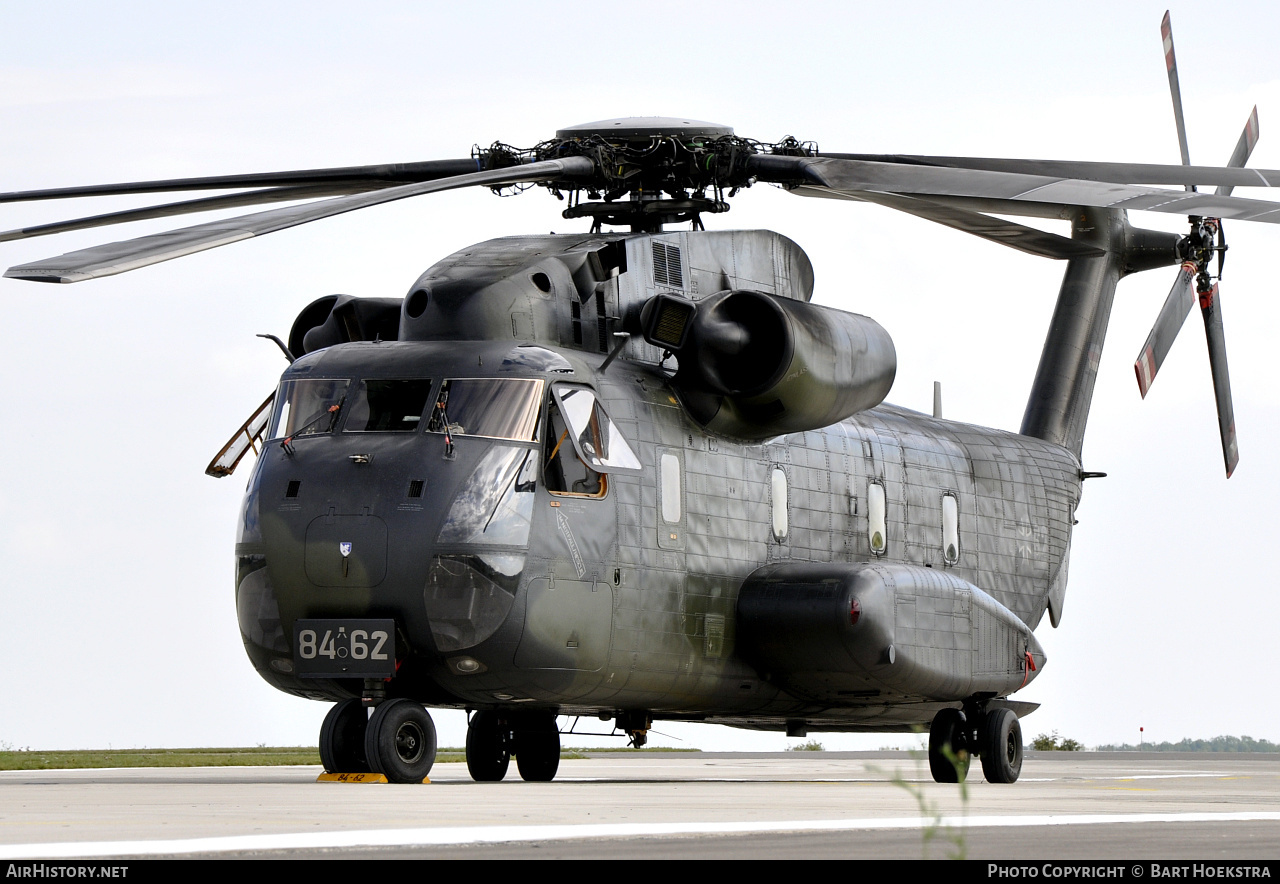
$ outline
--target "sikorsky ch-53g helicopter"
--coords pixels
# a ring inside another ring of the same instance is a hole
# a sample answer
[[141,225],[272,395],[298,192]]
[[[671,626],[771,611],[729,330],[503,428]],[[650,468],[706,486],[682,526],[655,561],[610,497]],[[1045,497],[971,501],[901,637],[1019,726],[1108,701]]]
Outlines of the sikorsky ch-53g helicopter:
[[[527,150],[499,143],[456,160],[66,188],[0,195],[4,201],[231,188],[235,193],[6,232],[13,239],[202,210],[325,198],[70,253],[8,269],[9,278],[70,283],[110,275],[368,206],[461,187],[546,188],[588,232],[495,239],[456,252],[427,269],[400,300],[328,295],[304,308],[281,346],[290,363],[278,386],[209,467],[211,475],[226,476],[255,448],[236,547],[236,603],[245,649],[261,677],[284,692],[334,703],[319,737],[329,771],[375,771],[398,783],[423,780],[436,757],[430,706],[470,710],[466,761],[475,780],[502,780],[514,755],[522,778],[552,780],[560,758],[557,716],[599,716],[641,746],[654,720],[704,721],[774,731],[901,731],[928,726],[933,777],[955,782],[976,754],[990,782],[1015,782],[1022,764],[1020,717],[1035,705],[1009,699],[1046,665],[1035,627],[1062,618],[1074,515],[1085,478],[1080,452],[1116,283],[1131,272],[1178,266],[1177,279],[1134,368],[1144,395],[1196,298],[1204,314],[1227,475],[1238,460],[1217,283],[1226,247],[1221,218],[1280,222],[1280,204],[1232,197],[1233,187],[1280,184],[1280,171],[1244,169],[1258,133],[1254,114],[1226,168],[1190,166],[1166,16],[1166,50],[1183,166],[828,153],[791,138],[770,145],[737,136],[730,127],[674,118],[617,119],[571,127]],[[702,218],[729,210],[727,199],[761,181],[798,194],[877,203],[1067,265],[1020,431],[976,427],[884,404],[897,368],[893,341],[875,320],[812,303],[813,267],[797,243],[770,231],[705,230]],[[1131,227],[1130,209],[1189,216],[1185,236]],[[1070,238],[995,217],[1027,215],[1071,222]]]

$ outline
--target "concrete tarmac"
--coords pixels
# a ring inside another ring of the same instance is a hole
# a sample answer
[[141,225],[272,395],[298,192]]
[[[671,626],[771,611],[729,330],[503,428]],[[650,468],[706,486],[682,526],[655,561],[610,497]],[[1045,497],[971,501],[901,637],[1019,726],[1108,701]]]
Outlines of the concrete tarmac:
[[317,784],[317,767],[213,768],[0,772],[0,859],[147,857],[524,858],[944,858],[961,855],[973,859],[1280,860],[1280,755],[1135,753],[1028,753],[1018,784],[985,784],[976,765],[965,787],[932,783],[924,761],[899,752],[677,753],[600,753],[563,762],[553,783],[522,783],[513,765],[505,783],[472,783],[463,764],[437,764],[427,785]]

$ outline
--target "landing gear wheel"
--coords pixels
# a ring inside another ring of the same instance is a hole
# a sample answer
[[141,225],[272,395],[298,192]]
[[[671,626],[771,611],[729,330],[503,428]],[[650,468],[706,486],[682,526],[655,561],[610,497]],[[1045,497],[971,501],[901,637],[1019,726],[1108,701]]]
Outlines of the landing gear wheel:
[[1023,761],[1023,748],[1020,724],[1015,713],[1010,708],[998,707],[988,711],[984,719],[981,735],[981,757],[983,772],[987,781],[993,783],[1013,783],[1018,779]]
[[466,738],[466,759],[468,770],[473,780],[480,782],[500,782],[507,773],[510,761],[510,754],[505,731],[497,713],[491,710],[479,710],[471,717]]
[[365,752],[365,739],[368,720],[368,715],[360,699],[348,699],[334,705],[325,718],[320,731],[319,750],[324,769],[331,773],[361,773],[370,771]]
[[560,740],[555,715],[549,712],[533,712],[521,717],[516,724],[514,734],[514,749],[519,773],[525,781],[549,782],[555,777],[560,758]]
[[970,762],[970,754],[965,732],[965,718],[959,709],[947,708],[938,712],[934,718],[930,729],[928,757],[931,774],[937,783],[957,783],[965,780]]
[[424,708],[411,700],[401,698],[385,701],[377,706],[369,720],[365,738],[365,752],[371,769],[386,776],[392,783],[420,783],[427,777],[436,757],[436,732],[430,715]]

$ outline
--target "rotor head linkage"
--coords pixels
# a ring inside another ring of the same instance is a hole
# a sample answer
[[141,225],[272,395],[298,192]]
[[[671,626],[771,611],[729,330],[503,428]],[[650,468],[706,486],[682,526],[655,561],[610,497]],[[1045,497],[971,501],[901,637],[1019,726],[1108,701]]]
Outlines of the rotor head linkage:
[[723,195],[751,185],[756,179],[747,159],[763,152],[797,156],[816,156],[816,145],[789,138],[772,146],[736,136],[729,126],[675,118],[627,118],[589,123],[558,130],[555,138],[524,150],[498,142],[485,149],[473,150],[478,162],[489,170],[549,159],[585,157],[593,161],[596,173],[582,180],[543,182],[558,197],[568,196],[569,205],[562,213],[565,218],[591,217],[597,230],[603,225],[630,226],[633,231],[657,232],[666,224],[688,222],[700,228],[702,213],[723,213],[730,208]]

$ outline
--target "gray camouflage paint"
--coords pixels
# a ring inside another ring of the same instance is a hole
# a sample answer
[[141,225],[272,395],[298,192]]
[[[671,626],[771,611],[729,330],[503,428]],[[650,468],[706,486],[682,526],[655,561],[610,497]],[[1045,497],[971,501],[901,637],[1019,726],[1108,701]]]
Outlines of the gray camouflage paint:
[[[899,729],[929,722],[937,709],[966,699],[1008,696],[1035,676],[1046,661],[1033,633],[1051,601],[1061,611],[1073,519],[1081,484],[1078,445],[947,421],[884,404],[832,424],[755,443],[709,434],[690,419],[656,348],[634,334],[605,373],[598,371],[626,316],[658,292],[694,300],[733,288],[808,301],[814,276],[806,255],[786,237],[763,231],[521,237],[476,244],[436,264],[419,279],[404,302],[397,342],[340,344],[298,359],[284,377],[431,377],[431,403],[445,377],[531,377],[592,387],[642,463],[642,471],[611,473],[603,499],[551,494],[538,474],[527,544],[478,546],[439,541],[446,516],[482,460],[494,449],[535,450],[545,459],[546,415],[536,444],[456,436],[452,457],[439,434],[336,433],[296,440],[292,457],[276,443],[266,446],[250,478],[237,553],[237,605],[246,649],[262,677],[282,690],[319,699],[360,695],[359,680],[298,679],[291,674],[291,625],[296,618],[396,617],[401,669],[386,691],[431,705],[485,707],[514,703],[581,715],[640,709],[655,716],[777,729],[796,719],[823,730]],[[525,561],[509,597],[441,582],[442,566],[476,553]],[[862,621],[828,640],[802,630],[817,657],[772,639],[804,621],[803,596],[828,607],[863,599]],[[887,547],[879,556],[870,548],[867,494],[872,481],[886,489]],[[954,564],[944,558],[942,498],[949,493],[959,504],[959,550]],[[334,544],[355,539],[351,577],[337,579],[319,544]],[[448,592],[465,599],[476,628],[443,632]],[[676,520],[664,520],[662,495],[677,487],[658,472],[664,456],[679,466]],[[762,598],[790,598],[773,621],[743,595],[744,581]],[[1078,408],[1088,409],[1067,367],[1057,377]],[[785,501],[774,503],[773,471],[786,475]],[[774,536],[774,506],[785,506],[787,531]],[[422,499],[409,500],[404,489],[415,479],[426,482]],[[1104,333],[1110,290],[1092,320]],[[480,671],[463,675],[457,664],[464,656],[480,662]],[[1053,398],[1037,385],[1038,407]]]

